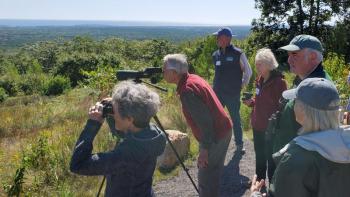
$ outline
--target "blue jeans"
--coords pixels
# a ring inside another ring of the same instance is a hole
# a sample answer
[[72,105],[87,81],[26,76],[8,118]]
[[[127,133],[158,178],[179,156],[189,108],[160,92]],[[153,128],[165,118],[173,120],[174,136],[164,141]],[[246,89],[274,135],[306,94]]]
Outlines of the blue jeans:
[[242,135],[242,131],[240,113],[240,106],[241,104],[240,99],[240,95],[234,97],[230,97],[219,95],[217,95],[223,107],[227,107],[228,110],[232,121],[233,123],[233,132],[236,146],[239,145],[243,145]]

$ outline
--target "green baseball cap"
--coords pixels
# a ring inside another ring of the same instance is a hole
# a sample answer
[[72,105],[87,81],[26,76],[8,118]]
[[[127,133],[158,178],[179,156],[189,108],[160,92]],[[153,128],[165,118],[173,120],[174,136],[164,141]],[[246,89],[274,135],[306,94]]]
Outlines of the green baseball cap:
[[299,35],[293,38],[289,44],[289,45],[284,46],[279,48],[280,49],[288,51],[297,51],[301,50],[305,48],[310,48],[318,51],[322,53],[324,50],[321,43],[318,38],[314,37],[314,36],[302,34],[303,35]]

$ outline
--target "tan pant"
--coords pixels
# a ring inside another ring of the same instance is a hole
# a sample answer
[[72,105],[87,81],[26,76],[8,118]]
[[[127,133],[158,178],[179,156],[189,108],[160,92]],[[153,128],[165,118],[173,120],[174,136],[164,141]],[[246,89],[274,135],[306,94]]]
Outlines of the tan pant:
[[226,155],[230,140],[231,140],[232,132],[229,132],[229,133],[226,137],[211,145],[210,149],[208,151],[208,167],[206,168],[200,168],[198,172],[199,190],[199,196],[202,197],[217,197],[219,196],[220,188],[220,181],[224,165]]

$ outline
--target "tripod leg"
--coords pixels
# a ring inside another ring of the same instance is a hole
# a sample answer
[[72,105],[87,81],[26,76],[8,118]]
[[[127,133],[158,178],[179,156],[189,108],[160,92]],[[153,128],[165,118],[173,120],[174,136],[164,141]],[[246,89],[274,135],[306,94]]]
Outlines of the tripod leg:
[[100,187],[96,196],[99,197],[100,195],[100,193],[104,184],[106,177],[103,177],[103,179],[101,183]]
[[182,161],[178,153],[173,145],[170,140],[167,133],[165,131],[157,116],[156,115],[153,117],[156,122],[158,126],[165,135],[166,139],[168,142],[171,148],[175,154],[179,162],[189,178],[194,187],[198,194],[199,194],[199,191],[195,183],[189,173],[188,167],[187,169],[186,167]]

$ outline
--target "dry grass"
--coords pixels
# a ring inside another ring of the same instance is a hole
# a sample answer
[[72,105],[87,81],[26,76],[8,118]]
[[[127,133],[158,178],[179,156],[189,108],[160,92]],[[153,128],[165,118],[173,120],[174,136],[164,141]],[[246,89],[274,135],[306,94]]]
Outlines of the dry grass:
[[[13,185],[13,181],[16,170],[22,166],[26,166],[22,188],[22,193],[31,196],[95,196],[101,182],[102,178],[94,177],[78,176],[69,172],[69,163],[74,144],[86,121],[88,107],[94,103],[98,97],[98,93],[90,89],[78,89],[61,96],[52,98],[35,96],[31,97],[13,99],[1,105],[0,118],[0,174],[2,186],[9,185]],[[162,100],[162,106],[158,116],[165,129],[175,129],[189,134],[191,142],[189,155],[185,158],[185,164],[189,165],[195,160],[198,153],[198,145],[185,121],[179,100],[175,94],[174,95],[174,88],[167,94],[161,94]],[[110,150],[115,144],[116,139],[113,139],[105,124],[94,142],[94,152]],[[182,167],[179,166],[168,172],[156,170],[154,177],[155,182],[176,175]],[[4,188],[0,187],[0,196],[5,194]],[[246,116],[247,110],[243,110],[243,112]]]
[[[24,177],[23,192],[27,195],[40,195],[57,194],[64,191],[68,194],[71,189],[69,189],[74,179],[74,175],[70,174],[68,170],[68,166],[74,144],[86,120],[86,112],[88,107],[93,103],[94,97],[92,90],[84,89],[79,89],[59,97],[49,98],[32,97],[31,101],[27,96],[22,103],[23,98],[15,99],[9,101],[1,105],[0,119],[1,131],[0,145],[1,149],[0,156],[0,173],[2,186],[13,184],[12,180],[15,173],[16,169],[22,166],[27,166]],[[99,139],[104,142],[99,144],[98,148],[105,148],[111,140]],[[40,139],[44,139],[44,145],[40,146]],[[1,186],[0,193],[5,194],[4,188]],[[35,160],[38,160],[39,166],[36,166]],[[38,152],[44,153],[41,157]]]
[[[69,163],[74,144],[86,121],[87,117],[87,108],[97,100],[99,94],[90,89],[77,89],[58,97],[26,97],[11,99],[1,105],[0,118],[0,174],[2,187],[0,189],[0,196],[6,193],[3,187],[14,185],[15,171],[21,167],[25,166],[25,170],[22,188],[22,193],[31,196],[95,196],[102,179],[97,177],[86,177],[75,175],[69,172]],[[188,132],[188,128],[184,120],[179,101],[172,93],[168,95],[163,95],[163,106],[158,114],[159,118],[166,129],[176,129],[184,132]],[[115,144],[116,139],[113,138],[105,124],[94,142],[94,152],[110,150]],[[166,173],[157,170],[154,179],[157,181],[177,174],[179,168],[175,168],[172,172]],[[190,152],[187,158],[190,162],[198,152],[198,147],[191,134],[192,140]]]

